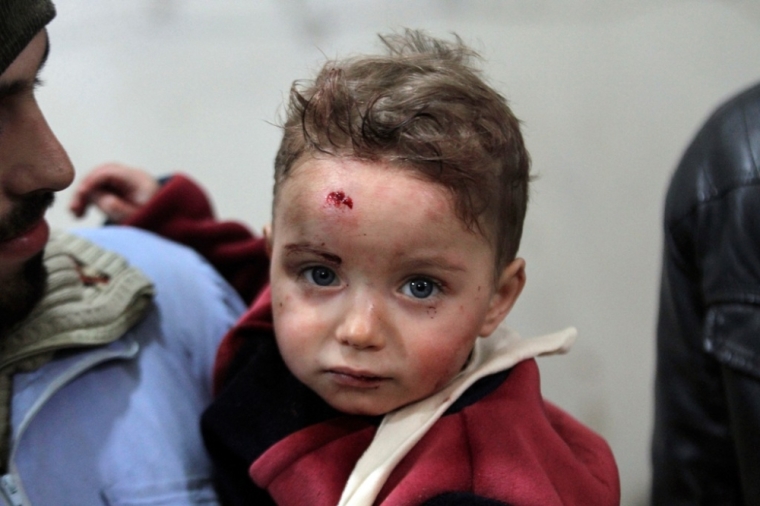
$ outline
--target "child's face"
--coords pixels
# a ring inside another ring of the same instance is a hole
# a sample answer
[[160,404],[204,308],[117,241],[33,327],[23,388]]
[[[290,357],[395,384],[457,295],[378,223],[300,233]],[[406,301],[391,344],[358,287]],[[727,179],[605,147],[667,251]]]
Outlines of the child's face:
[[520,258],[508,266],[494,283],[494,250],[480,234],[469,231],[455,214],[449,194],[442,186],[422,180],[409,171],[374,163],[334,157],[302,159],[279,190],[270,247],[272,256],[271,279],[274,323],[277,342],[286,364],[295,376],[336,409],[351,414],[380,415],[428,396],[442,388],[462,369],[478,336],[488,336],[507,314],[524,284],[524,263]]

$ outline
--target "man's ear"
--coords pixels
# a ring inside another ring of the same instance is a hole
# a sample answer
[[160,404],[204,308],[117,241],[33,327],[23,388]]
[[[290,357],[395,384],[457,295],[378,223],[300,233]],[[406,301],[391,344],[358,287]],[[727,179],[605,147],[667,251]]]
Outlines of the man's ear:
[[480,337],[487,337],[493,332],[509,313],[520,294],[526,282],[525,261],[521,258],[517,258],[504,268],[497,280],[495,290],[491,297],[490,305],[482,326],[479,333]]
[[264,239],[265,239],[266,251],[268,257],[271,261],[272,253],[272,240],[273,242],[272,233],[272,224],[270,223],[263,227],[262,232]]

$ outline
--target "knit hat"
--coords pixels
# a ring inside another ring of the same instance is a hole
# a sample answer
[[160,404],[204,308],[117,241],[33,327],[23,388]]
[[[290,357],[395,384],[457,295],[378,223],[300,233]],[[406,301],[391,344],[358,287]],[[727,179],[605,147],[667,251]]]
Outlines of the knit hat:
[[0,0],[0,75],[4,72],[38,32],[46,26],[55,16],[55,8],[51,0]]

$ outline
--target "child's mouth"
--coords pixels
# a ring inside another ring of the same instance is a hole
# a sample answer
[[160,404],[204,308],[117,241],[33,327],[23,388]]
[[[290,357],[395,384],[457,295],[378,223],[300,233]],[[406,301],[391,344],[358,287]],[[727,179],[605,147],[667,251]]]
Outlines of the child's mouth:
[[389,378],[370,373],[372,372],[349,369],[351,368],[333,368],[326,371],[330,376],[333,381],[343,386],[359,388],[376,388],[383,382],[388,380]]

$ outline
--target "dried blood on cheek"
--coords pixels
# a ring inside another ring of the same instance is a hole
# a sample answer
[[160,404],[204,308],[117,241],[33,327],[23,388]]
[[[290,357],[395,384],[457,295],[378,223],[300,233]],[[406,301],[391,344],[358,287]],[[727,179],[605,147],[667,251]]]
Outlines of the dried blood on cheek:
[[352,210],[353,206],[353,202],[351,198],[345,195],[345,193],[341,191],[333,192],[328,194],[325,200],[328,205],[339,208],[342,206],[345,206]]

